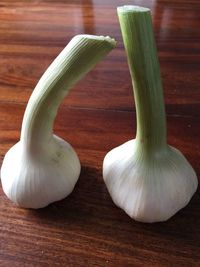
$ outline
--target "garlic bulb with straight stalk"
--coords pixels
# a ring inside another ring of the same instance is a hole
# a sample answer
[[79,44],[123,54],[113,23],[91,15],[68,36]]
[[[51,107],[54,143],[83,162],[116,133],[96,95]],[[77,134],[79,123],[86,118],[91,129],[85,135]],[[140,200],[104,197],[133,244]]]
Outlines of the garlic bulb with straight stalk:
[[1,170],[1,178],[3,190],[8,198],[20,206],[26,208],[42,208],[55,201],[61,200],[71,193],[78,179],[80,172],[80,163],[77,155],[73,148],[64,140],[53,134],[52,128],[59,104],[76,82],[77,82],[101,60],[115,45],[115,41],[109,37],[86,35],[76,35],[69,43],[48,68],[39,81],[29,100],[23,119],[20,141],[9,150],[5,156]]
[[112,150],[106,155],[103,164],[103,176],[109,192],[115,204],[120,207],[131,217],[138,221],[145,222],[155,222],[164,221],[168,219],[187,204],[193,195],[197,188],[198,181],[195,172],[182,153],[173,147],[168,145],[166,139],[166,130],[165,113],[160,71],[153,31],[150,9],[136,6],[124,6],[118,8],[118,14],[124,43],[128,59],[129,67],[133,84],[137,118],[137,129],[136,138],[127,142]]

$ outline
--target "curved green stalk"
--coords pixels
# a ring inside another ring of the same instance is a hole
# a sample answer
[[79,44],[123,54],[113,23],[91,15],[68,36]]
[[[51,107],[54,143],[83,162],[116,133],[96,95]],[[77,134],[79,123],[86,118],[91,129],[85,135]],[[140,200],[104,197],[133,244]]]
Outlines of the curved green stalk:
[[138,147],[145,148],[145,151],[151,151],[166,147],[166,132],[165,111],[164,107],[163,94],[159,64],[154,36],[150,11],[148,8],[133,6],[122,6],[117,9],[124,43],[128,59],[129,67],[132,79],[136,107],[137,119],[137,129],[136,140],[138,143]]
[[43,75],[37,85],[28,103],[23,119],[21,135],[21,141],[25,143],[26,149],[36,148],[40,149],[51,141],[53,124],[59,105],[62,100],[67,94],[73,85],[79,81],[87,72],[93,68],[95,64],[103,58],[115,45],[115,41],[109,37],[86,35],[79,35],[74,37],[61,53],[58,56],[49,67]]

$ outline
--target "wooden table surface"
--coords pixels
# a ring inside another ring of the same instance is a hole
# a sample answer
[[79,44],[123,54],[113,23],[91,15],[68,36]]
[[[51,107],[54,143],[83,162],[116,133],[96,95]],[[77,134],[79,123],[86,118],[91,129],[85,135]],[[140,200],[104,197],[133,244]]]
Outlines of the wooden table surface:
[[141,266],[200,266],[200,200],[199,189],[187,207],[182,210],[168,221],[163,223],[149,224],[139,223],[132,220],[121,210],[114,205],[103,182],[102,175],[102,161],[106,153],[111,149],[134,137],[136,128],[135,111],[131,83],[116,12],[116,7],[125,4],[137,4],[151,8],[163,80],[168,128],[168,142],[182,151],[191,163],[199,176],[200,174],[200,146],[199,142],[200,124],[199,53],[200,48],[199,21],[200,0],[156,0],[127,1],[113,0],[76,0],[72,1],[62,0],[55,1],[51,0],[0,0],[0,150],[1,162],[6,152],[19,138],[22,118],[28,100],[37,81],[50,63],[75,34],[84,33],[112,36],[118,41],[118,46],[79,83],[61,105],[55,124],[55,133],[71,143],[80,157],[82,168],[80,178],[73,192],[68,198],[39,210],[28,210],[19,208],[9,201],[0,187],[0,266],[70,266],[113,266],[118,267]]

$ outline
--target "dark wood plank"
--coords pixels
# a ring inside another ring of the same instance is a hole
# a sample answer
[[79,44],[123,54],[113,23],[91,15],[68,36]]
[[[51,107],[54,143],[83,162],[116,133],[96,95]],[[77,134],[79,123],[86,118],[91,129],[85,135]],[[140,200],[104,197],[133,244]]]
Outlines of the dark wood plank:
[[[114,205],[102,180],[102,162],[105,155],[109,150],[134,137],[136,128],[135,113],[130,79],[116,13],[116,6],[129,3],[138,4],[138,1],[104,0],[69,1],[39,0],[2,0],[0,4],[0,156],[1,163],[7,150],[19,140],[22,117],[29,97],[39,78],[50,63],[74,35],[82,32],[114,36],[118,42],[117,48],[79,83],[65,100],[60,108],[55,124],[55,133],[71,143],[78,153],[82,166],[81,176],[73,192],[68,198],[37,211],[18,208],[7,199],[0,186],[0,266],[6,267],[15,266],[85,266],[94,267],[115,266],[123,267],[136,266],[200,266],[200,217],[199,212],[200,198],[199,189],[188,206],[182,210],[167,222],[152,224],[144,224],[133,221],[121,210]],[[142,0],[139,4],[152,8],[152,12],[164,86],[168,128],[168,142],[182,151],[191,163],[199,176],[200,145],[199,141],[200,125],[199,54],[199,14],[200,4],[198,0],[184,1],[174,1],[164,0],[152,1]]]

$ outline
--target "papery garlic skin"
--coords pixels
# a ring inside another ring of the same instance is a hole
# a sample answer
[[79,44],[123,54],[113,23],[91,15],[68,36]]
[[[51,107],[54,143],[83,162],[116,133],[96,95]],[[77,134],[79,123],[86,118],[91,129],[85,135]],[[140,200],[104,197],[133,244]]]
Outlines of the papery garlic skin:
[[181,152],[171,146],[167,146],[165,152],[161,151],[160,154],[158,151],[147,156],[141,152],[138,152],[138,145],[136,140],[131,140],[111,150],[104,159],[103,166],[103,177],[108,190],[115,204],[126,212],[129,216],[137,221],[150,223],[154,222],[165,221],[175,214],[179,210],[186,206],[197,189],[198,182],[197,177],[193,169]]
[[[43,155],[39,150],[38,152],[28,153],[23,148],[21,141],[19,142],[10,149],[5,156],[1,171],[2,188],[7,197],[21,207],[26,208],[33,208],[35,209],[44,207],[53,202],[63,199],[71,193],[79,177],[81,168],[80,162],[78,157],[72,146],[62,139],[54,135],[51,142],[47,147],[47,151],[43,151]],[[10,166],[10,162],[13,162],[12,167]]]

